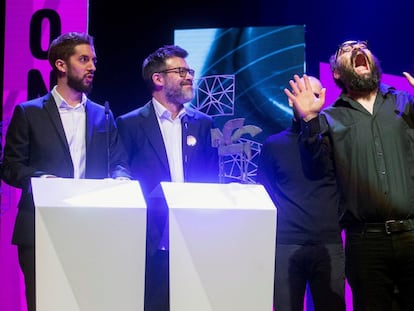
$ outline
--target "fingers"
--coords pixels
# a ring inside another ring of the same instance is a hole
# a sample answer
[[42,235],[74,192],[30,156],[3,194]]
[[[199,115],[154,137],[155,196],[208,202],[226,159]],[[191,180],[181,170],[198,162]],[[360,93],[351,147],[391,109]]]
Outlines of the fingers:
[[284,91],[285,95],[288,97],[289,105],[292,104],[292,106],[295,99],[295,96],[289,89],[285,88]]
[[414,87],[414,78],[411,74],[407,72],[403,72],[403,74],[406,78],[410,84],[410,85]]
[[312,91],[312,86],[309,78],[305,73],[302,78],[298,75],[295,74],[293,77],[293,80],[289,80],[289,84],[291,88],[291,90],[285,88],[284,91],[290,101],[292,101],[300,94],[309,90]]
[[299,94],[303,89],[303,87],[299,76],[298,75],[294,75],[293,80],[289,80],[289,84],[292,90],[292,93],[295,94]]
[[312,90],[312,88],[309,77],[305,74],[304,74],[301,80],[301,82],[303,81],[304,86],[304,90]]
[[319,100],[321,104],[321,108],[325,103],[326,93],[326,88],[322,88],[320,92],[319,93]]
[[290,89],[285,87],[284,92],[288,98],[289,106],[295,109],[295,113],[304,120],[307,121],[317,116],[325,102],[326,89],[324,88],[320,89],[320,86],[318,86],[319,92],[319,97],[316,97],[311,84],[315,82],[308,75],[304,74],[302,78],[298,75],[294,75],[292,80],[289,81]]

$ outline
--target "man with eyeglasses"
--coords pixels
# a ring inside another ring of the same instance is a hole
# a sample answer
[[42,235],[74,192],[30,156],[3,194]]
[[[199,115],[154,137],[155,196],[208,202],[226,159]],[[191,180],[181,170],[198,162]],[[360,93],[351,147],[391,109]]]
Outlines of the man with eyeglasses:
[[[276,252],[273,303],[275,311],[302,311],[304,307],[304,301],[307,285],[311,293],[314,311],[345,311],[345,286],[344,253],[342,242],[341,231],[338,221],[339,193],[333,168],[322,178],[313,179],[308,177],[303,170],[298,141],[300,132],[300,118],[293,107],[292,125],[285,130],[270,136],[266,139],[261,149],[258,164],[256,181],[264,186],[278,209]],[[316,97],[323,87],[320,81],[315,77],[309,75],[310,85]],[[293,106],[289,99],[289,106]]]
[[[305,154],[304,159],[310,159],[304,165],[308,172],[316,178],[324,174],[324,170],[333,161],[341,193],[341,207],[340,224],[345,230],[345,251],[346,275],[352,290],[354,311],[392,311],[394,288],[398,289],[401,310],[414,310],[414,132],[414,96],[407,92],[398,90],[381,82],[381,69],[378,59],[373,55],[365,41],[347,41],[340,45],[330,59],[330,65],[335,82],[342,90],[337,100],[330,106],[321,111],[325,98],[325,89],[317,99],[311,92],[309,78],[305,74],[303,82],[297,74],[290,82],[291,90],[285,89],[285,93],[292,102],[302,118],[301,151]],[[411,75],[404,73],[412,85]]]
[[211,133],[214,123],[211,117],[193,109],[188,106],[194,96],[194,70],[190,69],[185,59],[188,55],[187,51],[178,46],[167,45],[158,49],[147,57],[142,64],[142,76],[152,95],[152,99],[143,106],[117,118],[117,123],[120,135],[129,154],[129,162],[133,177],[140,182],[147,205],[147,251],[146,272],[145,311],[169,311],[168,209],[164,200],[155,194],[161,181],[184,182],[219,182],[219,169],[217,149],[212,146]]

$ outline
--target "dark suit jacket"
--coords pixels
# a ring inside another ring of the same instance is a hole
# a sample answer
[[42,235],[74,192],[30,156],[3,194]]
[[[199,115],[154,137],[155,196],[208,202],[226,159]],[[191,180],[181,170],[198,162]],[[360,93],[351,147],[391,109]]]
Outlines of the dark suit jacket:
[[[168,214],[165,205],[161,204],[159,196],[151,196],[162,181],[171,181],[169,166],[166,151],[153,104],[151,101],[142,107],[118,117],[116,121],[120,135],[128,152],[132,177],[139,181],[147,203],[148,227],[148,248],[150,253],[154,252],[158,246]],[[185,182],[218,182],[219,167],[217,149],[212,147],[211,136],[211,130],[214,125],[212,117],[192,109],[187,109],[187,113],[182,119],[182,147],[184,174]],[[187,138],[193,136],[196,140],[195,146],[188,145]]]
[[[73,178],[74,170],[69,148],[57,106],[50,93],[42,97],[20,104],[16,106],[7,131],[2,168],[2,177],[7,184],[22,189],[13,236],[13,243],[23,245],[34,245],[34,206],[30,183],[31,177],[38,177],[46,174],[50,174],[65,178]],[[103,106],[88,100],[86,104],[86,169],[85,178],[92,179],[99,179],[108,177],[108,133],[107,128],[109,128],[109,143],[110,173],[111,177],[129,176],[129,171],[126,153],[118,134],[113,116],[109,111],[108,120]]]

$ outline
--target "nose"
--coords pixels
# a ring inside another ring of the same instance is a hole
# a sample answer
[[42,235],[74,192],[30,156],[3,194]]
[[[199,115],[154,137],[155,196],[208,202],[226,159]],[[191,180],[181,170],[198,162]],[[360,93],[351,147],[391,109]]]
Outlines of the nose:
[[361,49],[364,47],[360,44],[357,44],[352,46],[352,50],[357,49]]
[[90,63],[90,70],[94,72],[96,71],[96,65],[94,61],[90,61],[89,65]]

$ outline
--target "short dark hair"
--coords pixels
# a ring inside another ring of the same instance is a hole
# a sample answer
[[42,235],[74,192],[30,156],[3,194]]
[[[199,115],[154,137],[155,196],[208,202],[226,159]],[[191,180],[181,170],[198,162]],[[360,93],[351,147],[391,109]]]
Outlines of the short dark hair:
[[75,47],[82,44],[87,44],[94,47],[94,38],[90,35],[86,33],[78,32],[69,32],[61,35],[52,41],[49,48],[48,55],[48,59],[50,64],[55,72],[57,72],[57,69],[55,65],[56,60],[61,59],[66,62],[75,52]]
[[164,45],[152,53],[143,61],[142,68],[142,76],[148,88],[152,91],[153,88],[152,75],[157,72],[160,72],[166,69],[165,64],[166,60],[173,57],[185,58],[188,56],[188,52],[182,48],[176,45]]

